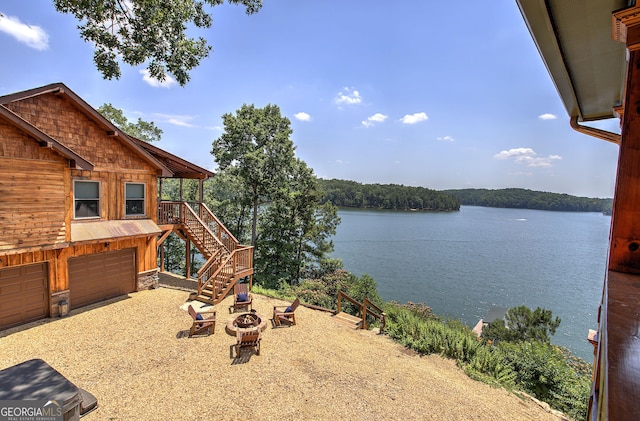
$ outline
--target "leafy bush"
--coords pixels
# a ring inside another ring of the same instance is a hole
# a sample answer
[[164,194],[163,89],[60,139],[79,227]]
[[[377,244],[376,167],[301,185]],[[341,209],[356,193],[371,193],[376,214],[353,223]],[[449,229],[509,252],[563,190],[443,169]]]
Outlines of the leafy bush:
[[591,382],[591,377],[587,374],[576,369],[571,365],[567,363],[567,359],[561,350],[557,347],[541,341],[523,341],[525,342],[508,343],[504,342],[499,344],[498,348],[502,351],[504,360],[511,366],[516,374],[516,383],[520,388],[574,418],[585,419],[587,412],[587,406]]
[[467,326],[456,320],[442,320],[422,314],[414,308],[387,302],[385,309],[387,316],[386,332],[396,341],[422,354],[439,354],[445,357],[454,358],[459,366],[471,377],[494,386],[502,386],[508,389],[516,388],[524,391],[547,403],[575,419],[585,419],[591,379],[589,365],[583,361],[570,355],[567,351],[543,341],[534,340],[515,342],[502,341],[496,346],[491,346],[477,338]]

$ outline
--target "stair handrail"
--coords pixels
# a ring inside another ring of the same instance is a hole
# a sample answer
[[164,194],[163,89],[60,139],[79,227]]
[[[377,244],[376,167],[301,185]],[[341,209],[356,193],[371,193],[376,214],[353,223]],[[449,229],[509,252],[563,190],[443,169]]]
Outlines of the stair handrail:
[[212,276],[207,276],[207,272],[209,271],[210,267],[214,265],[216,261],[220,259],[223,252],[222,247],[214,253],[211,256],[202,266],[197,272],[198,286],[198,294],[200,294],[207,284],[211,283],[215,278]]
[[[200,203],[194,202],[195,207],[199,210],[197,213],[189,203],[182,201],[160,201],[158,205],[158,224],[162,225],[167,223],[176,224],[181,224],[186,225],[187,219],[185,210],[189,211],[211,235],[219,245],[226,247],[231,250],[211,229],[209,225],[205,223],[205,220],[212,220],[220,229],[234,244],[232,249],[235,249],[239,243],[237,239],[230,232],[211,211],[204,203]],[[201,217],[206,215],[206,218]]]
[[337,313],[341,313],[341,298],[345,298],[348,301],[355,305],[358,309],[358,313],[359,313],[358,317],[362,317],[362,310],[363,304],[360,303],[354,299],[343,292],[342,291],[338,291],[337,304]]
[[[218,277],[223,271],[229,262],[231,260],[235,259],[236,250],[235,250],[228,254],[225,258],[223,255],[220,263],[210,276],[203,282],[201,288],[201,276],[203,276],[205,271],[203,271],[204,265],[198,272],[198,293],[200,294],[202,290],[206,285],[211,283],[213,287],[212,289],[213,293],[213,301],[221,293],[227,291],[233,286],[232,283],[229,285],[225,285],[225,288],[220,288],[219,282],[215,282]],[[227,273],[232,280],[234,278],[235,266],[236,265],[232,265],[231,273]]]
[[358,308],[359,316],[362,320],[361,327],[363,329],[368,329],[369,325],[367,322],[367,315],[370,315],[376,319],[380,320],[380,333],[384,332],[384,329],[386,325],[386,313],[367,298],[365,297],[362,304],[357,301],[343,292],[338,290],[337,305],[337,313],[341,313],[341,300],[344,298],[353,304]]
[[386,325],[386,313],[380,308],[372,302],[367,298],[365,297],[363,305],[364,308],[363,313],[363,329],[368,329],[369,326],[366,320],[366,316],[370,315],[376,319],[380,320],[380,333],[384,332],[384,329]]
[[[212,238],[218,247],[222,247],[226,249],[226,247],[223,243],[200,218],[196,212],[185,202],[183,202],[182,206],[185,211],[183,217],[182,224],[186,226],[191,228],[188,222],[188,218],[187,214],[194,218],[198,223],[198,227],[202,227],[204,231],[209,234],[210,238]],[[203,234],[201,239],[204,247],[206,238]]]
[[[206,222],[210,221],[214,222],[220,231],[220,235],[219,239],[223,242],[229,251],[233,251],[239,246],[239,242],[231,232],[227,228],[204,203],[199,203],[199,210],[201,219]],[[225,241],[224,235],[228,240],[230,241]]]

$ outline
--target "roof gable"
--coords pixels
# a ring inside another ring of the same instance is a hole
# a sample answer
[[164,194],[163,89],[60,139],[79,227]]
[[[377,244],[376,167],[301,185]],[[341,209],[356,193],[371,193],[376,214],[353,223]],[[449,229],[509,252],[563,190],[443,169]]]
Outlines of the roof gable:
[[71,167],[86,170],[93,170],[94,165],[71,149],[52,138],[16,114],[1,105],[0,106],[0,117],[18,128],[25,133],[42,147],[45,147],[53,150],[69,160]]
[[[83,114],[101,130],[104,130],[105,135],[115,139],[158,171],[160,176],[170,177],[174,174],[169,169],[150,154],[145,149],[140,147],[136,141],[121,131],[93,108],[81,98],[62,83],[56,83],[4,96],[0,96],[0,103],[5,109],[18,108],[18,104],[37,97],[42,97],[48,95],[62,96],[69,101]],[[59,139],[57,143],[62,145]],[[22,120],[27,121],[23,117]],[[33,128],[33,124],[29,123]]]

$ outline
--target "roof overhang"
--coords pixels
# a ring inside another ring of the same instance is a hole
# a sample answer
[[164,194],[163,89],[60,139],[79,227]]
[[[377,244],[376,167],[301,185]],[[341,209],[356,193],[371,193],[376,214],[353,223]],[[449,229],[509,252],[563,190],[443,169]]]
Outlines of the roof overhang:
[[144,149],[153,156],[160,162],[172,171],[174,178],[201,179],[203,180],[214,176],[214,173],[201,167],[189,162],[154,145],[136,138],[131,138],[136,141],[140,147]]
[[117,239],[131,237],[145,237],[159,235],[162,231],[155,222],[149,219],[142,219],[138,220],[120,220],[98,221],[76,221],[71,224],[71,240],[73,243],[86,242],[107,241]]
[[579,121],[591,121],[616,117],[614,108],[623,104],[626,74],[626,49],[624,44],[613,40],[612,35],[612,12],[634,5],[636,1],[620,0],[516,0],[525,21],[559,94],[570,117],[575,118]]

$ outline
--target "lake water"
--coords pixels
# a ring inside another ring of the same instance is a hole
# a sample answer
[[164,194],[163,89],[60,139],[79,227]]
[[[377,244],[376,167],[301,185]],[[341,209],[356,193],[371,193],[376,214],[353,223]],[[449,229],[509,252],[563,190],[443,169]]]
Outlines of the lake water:
[[435,213],[356,210],[340,209],[341,223],[334,238],[335,250],[333,256],[342,259],[345,269],[359,276],[366,272],[376,280],[380,296],[386,301],[426,303],[437,315],[458,318],[472,328],[492,305],[511,307],[523,305],[550,309],[563,320],[551,341],[570,349],[573,354],[592,362],[593,348],[586,340],[588,329],[597,329],[597,310],[601,298],[607,255],[610,217],[597,213],[554,212],[518,209],[504,209],[463,206],[459,212]]

